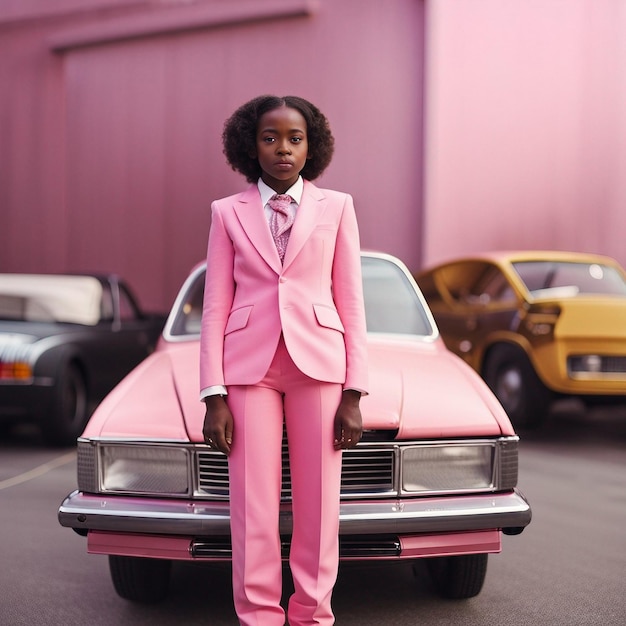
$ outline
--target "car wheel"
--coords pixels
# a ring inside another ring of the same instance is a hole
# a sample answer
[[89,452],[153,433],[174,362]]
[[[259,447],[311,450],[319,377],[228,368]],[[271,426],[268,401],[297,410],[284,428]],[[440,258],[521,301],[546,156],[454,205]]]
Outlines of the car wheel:
[[119,596],[130,601],[148,604],[159,602],[167,596],[169,586],[171,567],[171,561],[145,558],[109,555],[109,565],[111,577],[115,590]]
[[76,364],[69,364],[61,374],[59,380],[51,413],[42,415],[41,427],[44,439],[47,444],[64,446],[75,444],[77,438],[81,435],[89,416],[87,386],[83,373]]
[[431,558],[427,558],[427,566],[436,592],[441,596],[448,599],[466,599],[478,595],[482,589],[486,575],[488,558],[488,554],[468,555]]
[[539,426],[547,414],[551,400],[551,394],[538,377],[526,354],[519,348],[512,346],[496,346],[489,354],[487,358],[483,377],[502,405],[514,426],[520,428],[531,428]]

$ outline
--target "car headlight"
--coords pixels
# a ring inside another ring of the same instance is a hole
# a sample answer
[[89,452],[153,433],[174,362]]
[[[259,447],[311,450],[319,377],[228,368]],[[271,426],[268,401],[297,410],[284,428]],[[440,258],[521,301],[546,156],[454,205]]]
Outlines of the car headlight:
[[190,493],[189,477],[190,459],[188,450],[180,447],[128,445],[100,445],[99,450],[100,482],[100,491],[107,492],[149,495],[162,495],[183,496]]
[[189,468],[188,453],[186,449],[160,446],[143,447],[131,445],[127,446],[109,446],[103,447],[101,455],[102,471],[101,477],[103,491],[116,492],[155,494],[186,494],[189,490],[188,484]]
[[510,483],[517,482],[517,464],[512,468],[507,467],[507,472],[502,471],[501,466],[509,465],[513,457],[517,460],[517,446],[507,454],[492,443],[476,444],[457,444],[449,443],[444,445],[416,446],[408,447],[402,450],[402,462],[401,491],[407,494],[417,493],[421,494],[488,490],[510,488]]

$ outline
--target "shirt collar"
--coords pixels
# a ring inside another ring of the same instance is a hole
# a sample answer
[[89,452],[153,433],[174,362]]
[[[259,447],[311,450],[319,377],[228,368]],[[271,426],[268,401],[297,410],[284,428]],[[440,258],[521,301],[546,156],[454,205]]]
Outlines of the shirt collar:
[[[301,202],[303,192],[304,184],[302,176],[299,176],[297,180],[285,193],[291,196],[298,206]],[[271,189],[260,177],[257,184],[260,193],[262,204],[264,207],[271,197],[276,194],[276,190]]]

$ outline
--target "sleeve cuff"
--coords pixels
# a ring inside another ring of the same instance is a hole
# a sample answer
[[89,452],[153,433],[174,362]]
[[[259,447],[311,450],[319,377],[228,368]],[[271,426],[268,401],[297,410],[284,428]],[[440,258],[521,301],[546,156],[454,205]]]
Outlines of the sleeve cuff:
[[224,396],[227,395],[227,390],[225,386],[221,385],[216,385],[208,387],[201,390],[200,395],[200,401],[202,401],[207,397],[214,395],[220,395]]

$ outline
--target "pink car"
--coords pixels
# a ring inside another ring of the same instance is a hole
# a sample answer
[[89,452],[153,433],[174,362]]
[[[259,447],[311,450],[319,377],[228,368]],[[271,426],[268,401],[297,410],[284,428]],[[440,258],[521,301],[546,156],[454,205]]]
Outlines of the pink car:
[[[362,253],[362,262],[370,357],[370,395],[361,400],[365,433],[357,448],[343,452],[340,551],[341,561],[358,560],[373,561],[427,558],[435,589],[446,598],[468,598],[480,593],[485,577],[488,554],[501,551],[501,534],[517,535],[531,522],[531,506],[516,488],[518,476],[518,439],[504,410],[477,373],[445,347],[427,305],[405,265],[385,254]],[[202,429],[204,413],[198,390],[199,336],[205,265],[196,266],[180,291],[157,348],[104,399],[78,441],[78,488],[65,499],[59,510],[60,523],[86,536],[89,553],[109,555],[111,576],[118,595],[142,603],[160,600],[167,594],[172,560],[214,562],[230,560],[228,468],[226,457],[203,444]],[[289,469],[284,454],[283,503],[280,526],[287,553],[291,529]]]

